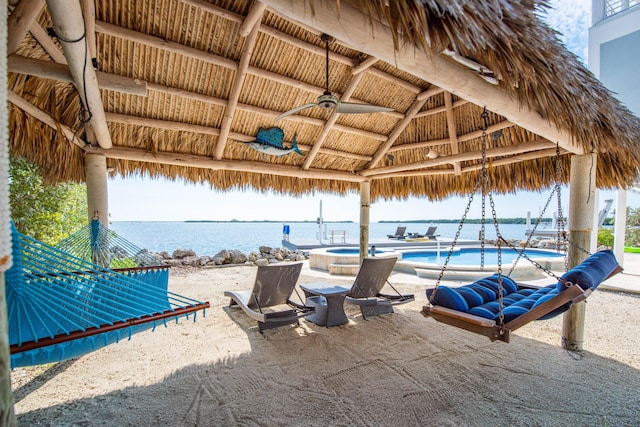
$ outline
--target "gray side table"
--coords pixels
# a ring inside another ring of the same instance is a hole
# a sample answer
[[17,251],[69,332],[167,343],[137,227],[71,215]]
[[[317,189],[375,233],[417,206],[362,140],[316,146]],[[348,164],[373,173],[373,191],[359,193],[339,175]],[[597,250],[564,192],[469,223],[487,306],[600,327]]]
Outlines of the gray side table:
[[311,306],[315,308],[315,313],[306,317],[306,319],[318,325],[330,327],[348,323],[348,319],[344,310],[344,300],[350,289],[341,286],[322,283],[307,283],[299,286],[305,294],[306,300],[306,305]]

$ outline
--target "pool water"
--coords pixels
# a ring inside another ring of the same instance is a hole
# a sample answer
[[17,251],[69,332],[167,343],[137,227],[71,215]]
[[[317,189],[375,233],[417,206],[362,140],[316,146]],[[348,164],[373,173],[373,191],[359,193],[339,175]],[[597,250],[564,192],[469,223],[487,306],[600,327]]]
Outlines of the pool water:
[[[449,261],[450,265],[479,266],[481,261],[481,248],[463,248],[453,252]],[[426,251],[403,253],[402,260],[419,263],[432,264],[444,264],[448,255],[448,250],[442,250],[439,257],[437,251]],[[562,258],[564,254],[550,251],[534,250],[526,250],[526,255],[531,258]],[[498,251],[494,248],[486,248],[484,252],[484,265],[498,265]],[[510,264],[518,257],[518,253],[510,249],[502,249],[502,264]]]

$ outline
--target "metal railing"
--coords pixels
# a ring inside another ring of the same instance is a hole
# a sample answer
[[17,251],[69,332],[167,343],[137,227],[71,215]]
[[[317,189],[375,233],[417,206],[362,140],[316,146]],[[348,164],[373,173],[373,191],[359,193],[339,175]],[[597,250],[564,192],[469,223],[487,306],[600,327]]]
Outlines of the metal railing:
[[626,10],[636,6],[640,5],[640,0],[605,0],[605,17],[609,17]]

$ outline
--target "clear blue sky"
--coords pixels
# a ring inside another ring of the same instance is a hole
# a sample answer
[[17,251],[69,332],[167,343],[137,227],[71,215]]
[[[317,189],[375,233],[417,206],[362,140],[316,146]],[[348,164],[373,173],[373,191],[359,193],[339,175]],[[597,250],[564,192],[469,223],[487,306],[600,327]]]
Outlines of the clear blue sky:
[[[112,221],[168,221],[197,220],[280,220],[285,221],[314,220],[319,214],[319,206],[322,199],[324,221],[359,220],[359,194],[342,197],[325,194],[296,198],[246,191],[219,192],[204,185],[196,185],[144,178],[116,178],[109,179],[109,210]],[[441,202],[430,202],[425,199],[411,198],[405,201],[379,201],[371,205],[370,220],[376,222],[381,220],[454,219],[462,217],[468,198],[453,197]],[[551,0],[552,9],[548,13],[547,22],[562,33],[561,37],[567,47],[586,62],[588,45],[588,30],[591,19],[591,0]],[[529,210],[535,218],[549,197],[550,191],[539,193],[522,192],[515,195],[494,196],[498,217],[524,217]],[[479,196],[475,196],[469,218],[479,218],[481,211]],[[640,207],[640,194],[628,192],[628,206]],[[615,191],[600,192],[599,200],[602,207],[605,199],[615,198]],[[567,212],[569,198],[568,191],[563,188],[563,210]],[[551,217],[556,208],[555,199],[546,213]]]

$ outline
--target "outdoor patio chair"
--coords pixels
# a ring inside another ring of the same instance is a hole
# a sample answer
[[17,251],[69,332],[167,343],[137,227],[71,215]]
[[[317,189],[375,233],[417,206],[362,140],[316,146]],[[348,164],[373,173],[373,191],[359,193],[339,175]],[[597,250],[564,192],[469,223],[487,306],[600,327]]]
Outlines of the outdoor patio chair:
[[435,234],[436,230],[437,230],[437,226],[430,226],[427,230],[427,232],[423,235],[419,234],[415,237],[424,238],[426,238],[431,239],[439,236],[439,234]]
[[[261,334],[264,330],[291,324],[299,324],[299,318],[313,314],[314,309],[295,302],[290,299],[301,271],[302,263],[283,263],[274,265],[258,266],[256,277],[252,290],[240,291],[225,291],[224,295],[231,298],[230,303],[232,307],[238,306],[249,316],[258,321],[258,327]],[[278,306],[288,306],[284,309],[278,309]]]
[[405,239],[406,227],[400,226],[398,226],[396,231],[395,234],[391,234],[387,235],[388,238],[393,239]]
[[[393,307],[395,305],[406,303],[414,300],[414,294],[402,295],[387,281],[395,265],[397,258],[393,257],[368,257],[364,259],[352,286],[344,301],[359,306],[364,320],[369,316],[375,316],[394,312]],[[396,294],[392,295],[380,293],[387,282]]]

